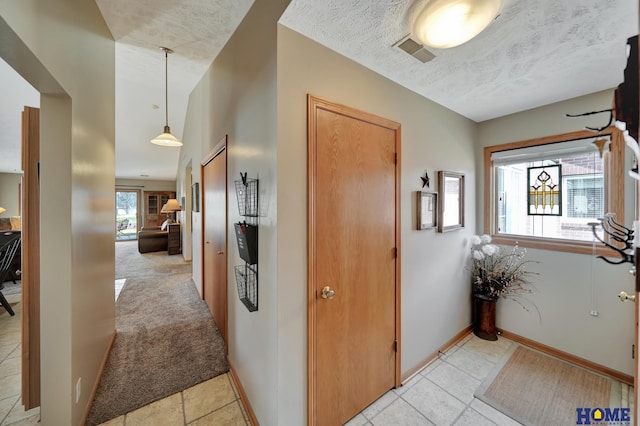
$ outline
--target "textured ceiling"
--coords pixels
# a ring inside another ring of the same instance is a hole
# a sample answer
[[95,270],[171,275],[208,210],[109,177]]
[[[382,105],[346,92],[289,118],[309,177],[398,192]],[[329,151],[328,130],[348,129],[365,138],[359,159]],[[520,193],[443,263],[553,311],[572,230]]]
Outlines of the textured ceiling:
[[626,59],[625,43],[627,38],[638,33],[638,0],[504,0],[500,17],[479,36],[460,46],[449,49],[430,49],[437,57],[424,65],[392,45],[409,33],[415,9],[413,0],[326,0],[293,0],[280,22],[288,27],[353,60],[446,107],[478,122],[515,112],[614,87],[621,82]]
[[[416,3],[412,0],[293,0],[281,20],[282,24],[436,102],[476,121],[480,121],[613,87],[621,81],[626,60],[625,38],[638,33],[638,1],[633,0],[504,0],[501,15],[490,27],[473,40],[452,49],[434,51],[436,59],[424,64],[391,45],[409,34]],[[149,140],[161,132],[164,124],[164,57],[159,45],[176,50],[169,58],[169,124],[176,137],[182,138],[189,95],[212,61],[225,44],[252,4],[254,0],[95,0],[116,41],[116,177],[123,178],[175,179],[180,150],[152,145]],[[0,171],[19,170],[19,113],[24,105],[39,103],[37,93],[5,64],[0,62],[0,82],[3,92],[10,94],[0,106]]]

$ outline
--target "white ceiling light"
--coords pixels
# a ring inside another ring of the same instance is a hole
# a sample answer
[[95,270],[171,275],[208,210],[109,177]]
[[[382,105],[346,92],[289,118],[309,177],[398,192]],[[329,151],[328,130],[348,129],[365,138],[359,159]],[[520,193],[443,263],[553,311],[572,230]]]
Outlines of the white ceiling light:
[[413,34],[424,45],[436,48],[450,48],[464,43],[476,36],[486,28],[498,16],[501,6],[502,0],[429,0],[415,18],[413,29]]
[[151,143],[158,145],[175,147],[184,145],[178,139],[171,134],[169,125],[168,124],[168,54],[173,53],[173,50],[165,47],[161,47],[165,54],[165,121],[164,132],[152,139]]

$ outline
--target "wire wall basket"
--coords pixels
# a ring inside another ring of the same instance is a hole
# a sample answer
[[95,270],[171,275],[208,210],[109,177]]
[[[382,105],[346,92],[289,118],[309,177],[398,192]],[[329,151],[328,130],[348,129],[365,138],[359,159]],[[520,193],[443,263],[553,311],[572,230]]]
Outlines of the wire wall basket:
[[235,266],[236,281],[239,299],[251,313],[258,310],[258,215],[258,179],[248,178],[246,172],[240,174],[241,180],[234,180],[236,191],[239,213],[246,220],[234,224],[237,244],[240,258],[245,261],[244,265]]
[[258,217],[258,179],[247,178],[246,175],[241,173],[242,180],[234,180],[236,191],[239,214],[246,217]]
[[237,244],[240,257],[247,263],[251,265],[257,264],[258,260],[258,226],[249,224],[245,222],[234,223]]
[[235,271],[238,295],[240,300],[250,312],[254,312],[258,310],[258,288],[257,269],[256,269],[246,263],[245,265],[235,266]]

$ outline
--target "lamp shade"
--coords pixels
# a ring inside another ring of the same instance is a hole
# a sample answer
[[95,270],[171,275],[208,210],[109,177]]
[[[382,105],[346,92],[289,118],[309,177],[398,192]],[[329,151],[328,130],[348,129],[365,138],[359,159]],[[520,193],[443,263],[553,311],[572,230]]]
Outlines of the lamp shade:
[[180,141],[175,137],[171,134],[169,126],[164,126],[164,132],[151,140],[151,143],[158,145],[165,146],[170,146],[174,147],[183,145],[181,141]]
[[176,211],[181,211],[182,209],[180,205],[177,200],[178,199],[169,199],[166,204],[164,204],[161,210],[161,213],[172,213]]
[[0,208],[0,214],[4,213],[6,210],[5,208],[1,207]]
[[414,22],[413,31],[414,36],[424,45],[436,48],[451,48],[462,44],[476,36],[486,28],[498,15],[502,4],[502,0],[429,0],[418,14]]

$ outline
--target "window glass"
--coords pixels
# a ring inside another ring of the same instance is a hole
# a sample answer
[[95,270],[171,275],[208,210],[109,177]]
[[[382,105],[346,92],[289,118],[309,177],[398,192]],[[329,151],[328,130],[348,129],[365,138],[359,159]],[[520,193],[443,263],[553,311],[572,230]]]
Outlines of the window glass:
[[[604,163],[597,149],[585,153],[583,148],[572,152],[566,152],[559,154],[552,154],[546,159],[539,158],[534,161],[507,162],[508,164],[495,164],[496,199],[496,233],[506,234],[587,241],[593,241],[593,232],[588,224],[604,216],[605,195]],[[528,172],[529,168],[561,165],[560,192],[560,206],[555,206],[553,215],[531,215],[528,202],[532,196],[528,180]]]
[[[485,147],[484,152],[485,175],[484,180],[484,232],[493,236],[495,243],[508,245],[517,243],[522,247],[564,251],[587,254],[612,255],[612,250],[595,241],[590,224],[611,213],[617,223],[624,224],[624,138],[622,132],[612,126],[596,135],[591,131],[585,130]],[[597,225],[596,230],[602,239],[614,245],[620,244],[603,234],[601,227]]]

